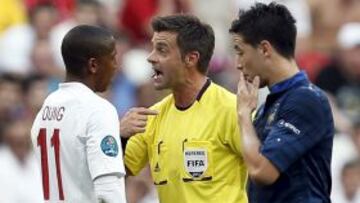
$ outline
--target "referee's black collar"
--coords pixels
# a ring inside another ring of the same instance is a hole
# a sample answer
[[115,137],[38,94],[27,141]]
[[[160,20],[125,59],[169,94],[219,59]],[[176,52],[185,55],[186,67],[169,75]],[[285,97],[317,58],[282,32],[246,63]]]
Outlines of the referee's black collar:
[[[196,97],[196,100],[199,101],[200,101],[200,100],[205,92],[207,90],[211,83],[211,81],[208,77],[205,83],[198,93]],[[183,107],[179,107],[175,105],[178,110],[183,111],[184,111],[190,108],[193,104],[192,102],[189,106]]]

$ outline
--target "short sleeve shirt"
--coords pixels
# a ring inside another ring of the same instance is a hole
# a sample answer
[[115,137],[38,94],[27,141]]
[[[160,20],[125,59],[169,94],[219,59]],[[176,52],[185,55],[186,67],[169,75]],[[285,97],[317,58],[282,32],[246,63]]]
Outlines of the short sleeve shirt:
[[260,152],[280,171],[280,177],[273,185],[261,186],[249,181],[248,191],[250,203],[280,203],[289,202],[294,203],[307,202],[326,203],[330,202],[331,181],[330,164],[334,131],[334,127],[332,115],[329,103],[324,93],[318,88],[310,83],[305,73],[301,72],[289,79],[279,83],[270,88],[270,94],[267,98],[265,103],[259,110],[254,120],[255,128],[261,142]]

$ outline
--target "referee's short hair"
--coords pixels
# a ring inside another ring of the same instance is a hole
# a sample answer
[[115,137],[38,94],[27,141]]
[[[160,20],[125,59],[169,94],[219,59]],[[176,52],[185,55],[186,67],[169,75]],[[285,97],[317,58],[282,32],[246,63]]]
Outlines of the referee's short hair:
[[214,50],[215,39],[213,30],[210,25],[207,24],[200,21],[196,16],[184,14],[178,14],[162,17],[157,17],[153,19],[151,24],[152,28],[155,32],[160,32],[167,31],[177,33],[177,44],[180,50],[181,55],[183,59],[188,52],[194,51],[198,51],[200,55],[198,65],[198,69],[200,73],[206,74],[207,72],[208,66]]

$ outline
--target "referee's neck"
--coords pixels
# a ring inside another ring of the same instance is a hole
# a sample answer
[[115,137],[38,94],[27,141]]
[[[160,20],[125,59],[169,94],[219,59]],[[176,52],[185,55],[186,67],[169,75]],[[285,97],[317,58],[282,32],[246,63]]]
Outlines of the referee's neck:
[[194,103],[196,99],[198,94],[201,90],[205,84],[208,78],[204,75],[201,76],[193,78],[189,78],[185,80],[184,84],[179,85],[178,87],[173,89],[173,93],[176,107],[185,108],[190,106]]

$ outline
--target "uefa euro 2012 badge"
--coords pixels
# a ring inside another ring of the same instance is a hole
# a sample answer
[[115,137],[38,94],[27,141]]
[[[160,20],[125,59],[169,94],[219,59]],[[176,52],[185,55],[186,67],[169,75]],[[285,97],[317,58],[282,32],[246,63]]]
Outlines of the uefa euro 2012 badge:
[[108,135],[104,137],[101,142],[101,148],[104,154],[108,156],[115,157],[118,155],[118,150],[119,152],[118,145],[116,139],[112,136],[110,135]]

